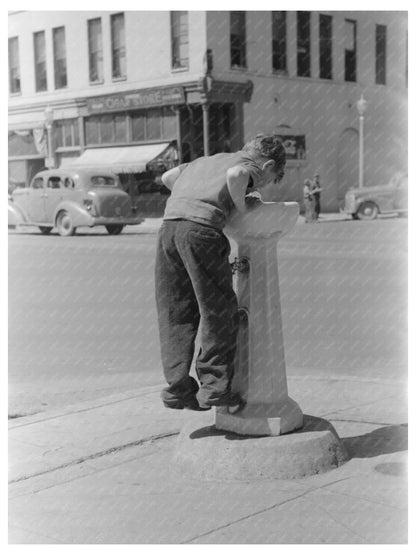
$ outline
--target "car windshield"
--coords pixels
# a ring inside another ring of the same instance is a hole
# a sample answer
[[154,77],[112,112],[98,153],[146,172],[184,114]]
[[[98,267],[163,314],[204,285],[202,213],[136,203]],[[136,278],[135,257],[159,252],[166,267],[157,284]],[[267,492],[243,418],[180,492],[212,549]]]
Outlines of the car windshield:
[[91,179],[91,183],[93,187],[93,188],[112,187],[117,187],[117,181],[114,177],[108,176],[92,176]]

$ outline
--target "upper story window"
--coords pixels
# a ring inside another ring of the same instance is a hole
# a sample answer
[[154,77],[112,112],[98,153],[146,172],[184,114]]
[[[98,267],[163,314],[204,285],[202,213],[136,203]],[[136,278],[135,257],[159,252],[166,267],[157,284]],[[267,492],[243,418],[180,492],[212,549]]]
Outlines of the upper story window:
[[34,48],[35,70],[35,86],[37,92],[46,91],[47,89],[47,79],[46,56],[45,32],[41,31],[34,33]]
[[103,52],[102,29],[102,25],[101,18],[97,18],[88,20],[88,46],[89,68],[89,81],[92,83],[104,81],[103,62]]
[[111,15],[111,34],[112,56],[112,75],[113,79],[126,78],[126,58],[125,35],[124,13]]
[[345,81],[352,82],[356,82],[357,78],[357,22],[354,20],[345,19],[346,37],[345,60]]
[[9,67],[9,89],[11,94],[16,94],[21,92],[20,74],[19,53],[19,43],[17,37],[9,38],[8,45]]
[[286,18],[286,11],[272,11],[272,60],[273,70],[285,72],[287,71],[287,41]]
[[319,19],[319,56],[320,78],[325,79],[332,79],[332,16],[320,14]]
[[187,68],[189,67],[189,41],[188,18],[188,11],[171,11],[171,61],[172,69]]
[[311,14],[307,11],[298,11],[297,14],[297,75],[303,77],[311,77]]
[[230,14],[230,27],[231,67],[246,67],[246,13],[243,11],[232,11]]
[[55,85],[55,89],[63,88],[67,86],[67,65],[66,56],[65,33],[65,27],[60,27],[53,29],[53,43],[54,65]]
[[376,84],[386,84],[386,61],[387,39],[387,27],[384,25],[376,25],[375,44],[375,80]]

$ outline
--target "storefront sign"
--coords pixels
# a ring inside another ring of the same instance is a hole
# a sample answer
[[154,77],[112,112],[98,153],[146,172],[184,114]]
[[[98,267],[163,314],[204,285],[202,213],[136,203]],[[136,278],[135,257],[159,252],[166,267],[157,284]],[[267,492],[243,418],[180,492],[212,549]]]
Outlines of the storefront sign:
[[306,146],[305,135],[281,135],[282,140],[286,153],[286,160],[302,160],[306,159]]
[[184,91],[182,87],[168,87],[164,88],[155,88],[104,96],[87,99],[87,108],[90,113],[98,113],[130,110],[134,109],[177,104],[181,104],[185,102]]

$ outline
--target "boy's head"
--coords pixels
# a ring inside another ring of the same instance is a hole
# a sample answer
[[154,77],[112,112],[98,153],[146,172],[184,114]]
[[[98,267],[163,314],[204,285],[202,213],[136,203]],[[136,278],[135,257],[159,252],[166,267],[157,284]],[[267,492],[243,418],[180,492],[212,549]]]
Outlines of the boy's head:
[[272,181],[275,183],[279,182],[284,177],[284,169],[286,161],[286,154],[282,142],[281,137],[275,134],[270,135],[257,135],[256,138],[250,141],[244,145],[243,150],[249,153],[262,167],[265,185]]

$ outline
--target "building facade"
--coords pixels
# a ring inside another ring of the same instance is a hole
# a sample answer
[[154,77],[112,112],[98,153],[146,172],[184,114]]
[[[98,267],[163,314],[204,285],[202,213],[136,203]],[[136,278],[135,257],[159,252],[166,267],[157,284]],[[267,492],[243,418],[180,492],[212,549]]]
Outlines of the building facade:
[[204,155],[236,150],[258,133],[277,131],[283,138],[288,158],[286,175],[278,194],[268,200],[302,200],[303,180],[318,171],[323,185],[322,210],[338,210],[348,188],[358,184],[359,120],[356,103],[363,94],[368,103],[364,118],[364,185],[387,182],[394,173],[407,170],[407,12],[286,12],[151,11],[102,12],[26,11],[9,13],[9,187],[22,186],[43,166],[54,167],[72,163],[102,165],[117,172],[130,187],[155,171]]

